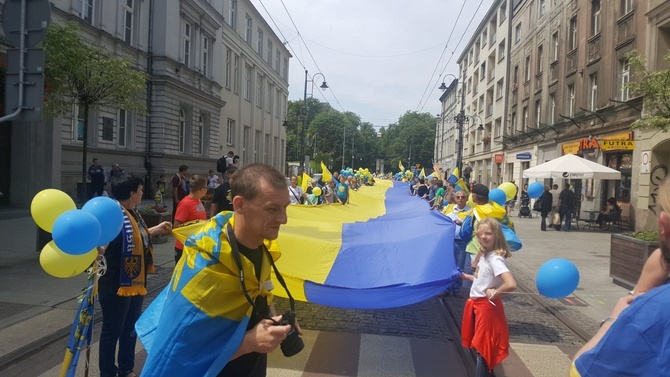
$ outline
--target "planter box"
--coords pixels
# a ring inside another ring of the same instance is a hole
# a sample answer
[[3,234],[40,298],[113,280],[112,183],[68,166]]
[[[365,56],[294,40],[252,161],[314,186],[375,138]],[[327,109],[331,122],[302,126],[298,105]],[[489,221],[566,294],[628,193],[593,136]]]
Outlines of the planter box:
[[658,242],[649,242],[619,234],[611,234],[610,261],[610,272],[609,276],[613,278],[613,282],[628,289],[634,288],[641,274],[644,264],[653,251],[659,246]]
[[[147,214],[142,216],[148,228],[155,226],[165,221],[171,221],[171,213],[167,212],[156,214]],[[152,237],[152,243],[157,244],[163,243],[167,242],[168,236],[166,235],[160,235]]]

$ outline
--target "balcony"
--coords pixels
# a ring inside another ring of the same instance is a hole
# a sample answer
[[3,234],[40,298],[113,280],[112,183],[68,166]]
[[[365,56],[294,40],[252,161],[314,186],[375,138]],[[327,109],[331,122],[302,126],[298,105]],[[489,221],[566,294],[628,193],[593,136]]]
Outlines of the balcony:
[[577,64],[578,62],[577,49],[573,50],[567,54],[567,69],[566,76],[573,74],[577,71]]
[[495,68],[493,68],[488,71],[488,77],[487,84],[491,82],[495,77]]
[[558,79],[559,63],[557,59],[556,61],[552,62],[549,69],[550,73],[549,77],[550,81],[550,84],[556,82]]
[[535,93],[536,93],[542,90],[543,85],[542,78],[543,74],[544,73],[540,72],[536,74],[534,84],[534,89]]

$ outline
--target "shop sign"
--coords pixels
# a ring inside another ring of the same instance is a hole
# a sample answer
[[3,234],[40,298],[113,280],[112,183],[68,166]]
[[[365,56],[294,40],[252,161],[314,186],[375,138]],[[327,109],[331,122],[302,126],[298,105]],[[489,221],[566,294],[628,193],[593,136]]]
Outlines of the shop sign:
[[622,150],[635,150],[635,142],[632,140],[602,140],[601,148],[603,151]]
[[516,154],[516,159],[519,160],[531,160],[532,157],[530,152],[522,152],[524,153],[520,153]]
[[596,138],[589,138],[587,139],[583,139],[579,142],[581,151],[582,150],[591,150],[600,149],[600,146]]
[[504,154],[500,153],[496,153],[498,154],[494,154],[494,162],[497,164],[503,163],[504,161]]
[[575,142],[565,143],[562,145],[563,155],[572,154],[573,154],[577,155],[580,149],[580,143],[581,142],[577,141]]

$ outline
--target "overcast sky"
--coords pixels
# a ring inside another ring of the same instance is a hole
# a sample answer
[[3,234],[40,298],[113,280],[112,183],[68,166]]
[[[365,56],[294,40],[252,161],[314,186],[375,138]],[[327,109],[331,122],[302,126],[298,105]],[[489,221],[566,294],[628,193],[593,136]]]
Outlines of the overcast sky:
[[[279,37],[283,38],[276,28],[280,29],[288,43],[293,57],[290,61],[289,82],[289,100],[303,100],[306,68],[311,75],[322,73],[331,89],[323,92],[318,88],[322,80],[320,75],[315,76],[314,97],[327,102],[337,110],[357,113],[363,120],[372,123],[378,128],[395,122],[407,111],[424,111],[435,115],[440,112],[439,97],[441,93],[437,88],[447,73],[458,75],[457,59],[494,0],[250,0]],[[308,97],[312,90],[311,81],[308,85]]]

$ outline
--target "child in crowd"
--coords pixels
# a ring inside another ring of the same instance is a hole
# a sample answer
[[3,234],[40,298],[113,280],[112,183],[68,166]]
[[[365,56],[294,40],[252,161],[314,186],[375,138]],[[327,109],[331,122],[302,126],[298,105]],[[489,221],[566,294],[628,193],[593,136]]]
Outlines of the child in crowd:
[[[191,221],[202,221],[207,219],[207,213],[200,199],[207,193],[207,178],[204,176],[195,175],[190,178],[189,184],[191,189],[188,195],[178,203],[174,219],[173,228],[178,228]],[[175,241],[175,263],[177,263],[182,256],[184,245],[176,239]]]
[[476,377],[490,376],[493,368],[508,356],[509,348],[509,332],[502,302],[500,295],[516,290],[516,281],[506,265],[506,260],[511,254],[502,232],[502,228],[496,219],[490,218],[484,218],[477,223],[476,233],[480,246],[480,251],[475,260],[476,269],[473,275],[463,273],[462,277],[473,282],[470,291],[470,297],[466,302],[463,315],[461,334],[463,347],[475,348],[477,352],[477,360]]

